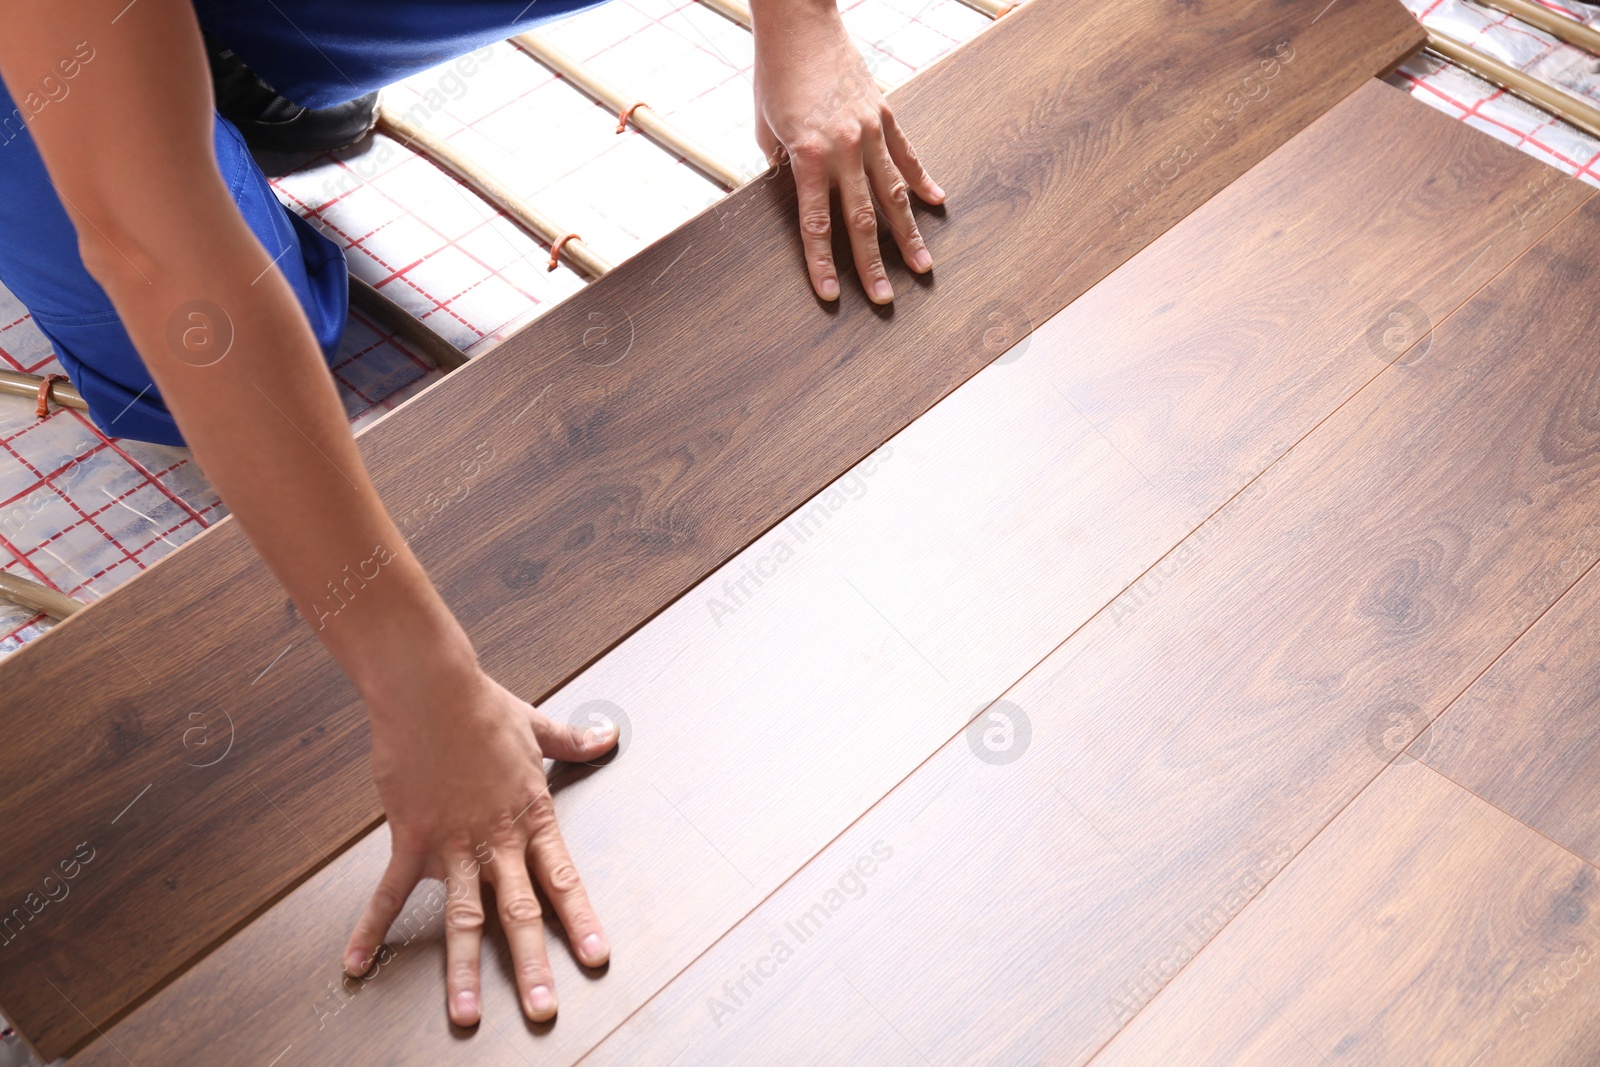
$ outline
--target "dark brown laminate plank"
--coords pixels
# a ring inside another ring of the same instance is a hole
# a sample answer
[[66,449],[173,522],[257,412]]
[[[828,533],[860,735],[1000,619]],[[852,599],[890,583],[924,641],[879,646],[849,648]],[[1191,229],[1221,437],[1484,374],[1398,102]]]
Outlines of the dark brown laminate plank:
[[[1593,864],[1600,855],[1600,781],[1596,773],[1596,750],[1600,743],[1600,624],[1600,575],[1592,569],[1600,550],[1600,505],[1590,505],[1591,522],[1560,543],[1541,547],[1527,587],[1506,606],[1516,617],[1538,622],[1431,727],[1414,737],[1408,752]],[[1586,423],[1600,405],[1599,373],[1576,387],[1561,411],[1562,421]],[[1508,513],[1548,508],[1551,496],[1580,490],[1551,485],[1544,494],[1513,500]],[[1592,317],[1591,303],[1575,294],[1567,303],[1551,302],[1548,315]],[[1541,443],[1554,450],[1564,447],[1559,423],[1544,429]],[[1538,612],[1547,597],[1566,591],[1542,616]],[[1593,348],[1573,356],[1589,361]]]
[[1593,913],[1600,894],[1600,870],[1406,755],[1384,772],[1093,1061],[1095,1067],[1127,1067],[1180,1062],[1197,1067],[1316,1067],[1329,1064],[1587,1067],[1600,1043],[1600,981],[1595,976],[1600,929]]
[[[515,340],[452,376],[367,432],[363,450],[387,503],[410,523],[410,538],[501,682],[539,699],[984,365],[991,310],[1020,324],[1042,321],[1419,40],[1414,23],[1393,0],[1254,1],[1198,8],[1169,0],[1083,5],[1047,0],[1020,9],[896,95],[897,108],[952,196],[948,213],[923,216],[939,265],[935,279],[907,282],[893,311],[873,310],[854,290],[834,309],[805,298],[788,181],[756,181],[548,314]],[[315,643],[233,524],[224,524],[7,662],[0,778],[10,783],[0,844],[0,901],[22,900],[36,877],[86,838],[104,852],[69,921],[45,913],[0,971],[0,1002],[48,1054],[66,1049],[348,844],[379,812],[367,771],[365,720],[352,688]],[[225,735],[231,720],[234,742],[228,758],[202,769],[182,739]],[[1188,155],[1162,166],[1178,141]]]
[[[396,935],[397,965],[340,993],[335,944],[385,857],[385,834],[371,835],[112,1031],[111,1042],[134,1058],[158,1051],[171,1062],[198,1062],[219,1050],[246,1062],[294,1047],[289,1063],[369,1056],[392,1062],[569,1062],[639,1005],[987,703],[1287,447],[1401,354],[1369,339],[1374,322],[1388,330],[1395,297],[1416,293],[1425,318],[1442,319],[1590,192],[1523,157],[1373,82],[1169,233],[897,437],[881,452],[583,673],[546,704],[559,719],[600,698],[622,706],[636,730],[623,761],[558,793],[565,831],[617,948],[605,979],[587,982],[556,952],[562,1021],[535,1042],[524,1034],[502,973],[485,981],[486,1028],[472,1043],[451,1040],[440,1014],[436,925],[421,919]],[[1485,224],[1471,233],[1447,224],[1466,210]],[[117,1052],[97,1043],[87,1061],[117,1062]],[[1373,144],[1370,129],[1390,130],[1390,141]]]
[[[1289,861],[1386,767],[1409,737],[1396,723],[1426,723],[1465,690],[1560,591],[1529,584],[1590,524],[1600,480],[1600,421],[1589,417],[1598,326],[1592,316],[1548,314],[1549,308],[1584,302],[1600,281],[1600,204],[1591,198],[1415,347],[1331,416],[1150,574],[1156,584],[1124,594],[1006,694],[998,710],[1029,725],[1029,744],[1012,763],[987,764],[972,743],[1005,723],[986,715],[935,754],[583,1061],[595,1067],[669,1059],[678,1067],[735,1062],[1084,1063],[1156,997]],[[860,884],[847,871],[879,846],[893,855]],[[1378,227],[1365,231],[1369,251],[1384,247]]]

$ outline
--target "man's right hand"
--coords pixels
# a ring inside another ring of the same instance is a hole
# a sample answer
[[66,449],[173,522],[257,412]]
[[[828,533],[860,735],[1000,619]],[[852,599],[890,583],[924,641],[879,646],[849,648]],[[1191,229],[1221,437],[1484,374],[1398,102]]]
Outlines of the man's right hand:
[[461,1027],[478,1023],[481,1007],[479,964],[485,912],[480,891],[485,883],[493,887],[498,916],[512,952],[520,1001],[528,1018],[545,1022],[557,1013],[557,998],[545,944],[541,908],[532,886],[535,880],[556,911],[579,963],[597,968],[609,959],[609,945],[560,833],[541,760],[593,761],[616,744],[617,727],[584,729],[556,723],[475,669],[462,678],[372,705],[373,771],[391,831],[391,862],[350,938],[345,957],[346,972],[358,976],[369,970],[382,940],[420,878],[444,880],[447,1002],[450,1020]]

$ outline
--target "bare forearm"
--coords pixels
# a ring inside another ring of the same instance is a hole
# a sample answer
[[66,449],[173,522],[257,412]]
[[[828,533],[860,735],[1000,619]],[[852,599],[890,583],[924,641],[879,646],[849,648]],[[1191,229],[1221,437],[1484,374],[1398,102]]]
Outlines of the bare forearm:
[[404,676],[427,646],[452,650],[465,668],[472,664],[470,648],[385,510],[365,471],[317,344],[291,290],[229,203],[190,206],[176,224],[138,235],[139,255],[157,266],[140,272],[132,261],[116,267],[117,252],[99,253],[101,279],[206,474],[308,622],[362,689],[415,682]]
[[749,0],[758,71],[772,64],[800,64],[817,57],[804,54],[814,38],[809,35],[821,27],[844,38],[843,27],[836,0]]
[[319,636],[361,687],[373,708],[417,702],[381,699],[390,692],[416,693],[419,669],[437,676],[476,672],[470,647],[383,509],[363,467],[308,322],[291,290],[238,211],[216,165],[206,62],[192,8],[183,0],[146,0],[131,9],[119,0],[77,0],[72,6],[37,5],[13,11],[0,41],[0,70],[10,84],[38,84],[55,56],[99,33],[96,60],[76,77],[70,98],[39,112],[28,124],[57,191],[76,227],[85,264],[105,289],[198,460],[252,541]]

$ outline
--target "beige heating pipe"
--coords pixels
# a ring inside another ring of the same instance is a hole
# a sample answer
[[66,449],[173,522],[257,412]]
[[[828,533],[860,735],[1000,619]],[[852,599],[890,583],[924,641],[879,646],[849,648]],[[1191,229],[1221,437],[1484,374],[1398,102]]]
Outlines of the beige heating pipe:
[[[0,370],[0,394],[11,395],[36,400],[45,378],[13,370]],[[65,381],[51,382],[48,394],[49,399],[57,405],[87,411],[87,405],[75,387]]]
[[459,152],[447,142],[407,120],[387,106],[380,109],[377,129],[403,143],[441,168],[453,174],[481,197],[552,248],[552,266],[557,256],[563,255],[580,271],[592,278],[608,273],[612,265],[593,251],[576,235],[562,228],[507,187],[485,169]]
[[437,367],[447,372],[468,363],[467,357],[451,343],[372,286],[352,273],[349,278],[351,304],[362,309],[382,325],[416,348]]
[[[620,117],[624,115],[647,136],[679,156],[726,189],[735,189],[747,179],[738,169],[652,111],[647,104],[630,97],[544,37],[531,32],[511,38],[511,43],[599,103],[615,112]],[[619,120],[618,133],[622,132],[623,126]]]
[[1486,6],[1499,10],[1548,33],[1567,43],[1596,55],[1600,55],[1600,31],[1588,24],[1558,13],[1530,0],[1483,0]]
[[1567,91],[1553,87],[1511,66],[1429,29],[1427,47],[1446,59],[1534,105],[1555,115],[1592,136],[1600,138],[1600,107]]
[[58,620],[63,620],[81,609],[85,605],[41,584],[0,570],[0,599],[8,600],[27,609],[47,615]]

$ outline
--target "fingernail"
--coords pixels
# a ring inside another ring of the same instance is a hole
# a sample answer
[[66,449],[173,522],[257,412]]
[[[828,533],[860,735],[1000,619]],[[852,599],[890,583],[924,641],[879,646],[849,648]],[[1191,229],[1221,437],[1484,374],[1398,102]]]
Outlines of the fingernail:
[[924,272],[928,270],[932,267],[932,263],[931,256],[925,248],[919,248],[913,253],[912,264],[913,269],[919,272]]
[[542,1017],[552,1014],[557,1006],[553,991],[549,986],[539,985],[530,990],[528,997],[528,1010],[530,1015]]
[[821,284],[821,295],[826,300],[833,300],[838,298],[840,292],[839,285],[836,279],[832,278],[825,278]]
[[608,718],[604,718],[593,726],[587,732],[587,743],[595,746],[609,744],[617,734],[618,728],[614,722]]
[[591,933],[583,938],[580,943],[579,950],[584,962],[590,965],[596,965],[607,957],[607,947],[604,939],[599,933]]
[[880,279],[873,284],[872,293],[874,300],[880,303],[887,303],[893,300],[893,290],[891,284],[886,280]]
[[477,1020],[479,1011],[477,994],[469,990],[457,992],[455,1000],[457,1018],[465,1025],[469,1025]]
[[365,954],[359,949],[351,949],[347,955],[345,961],[345,968],[348,973],[354,976],[364,975],[369,965],[369,956]]
[[942,201],[946,198],[946,193],[942,188],[935,183],[932,188],[937,200]]

